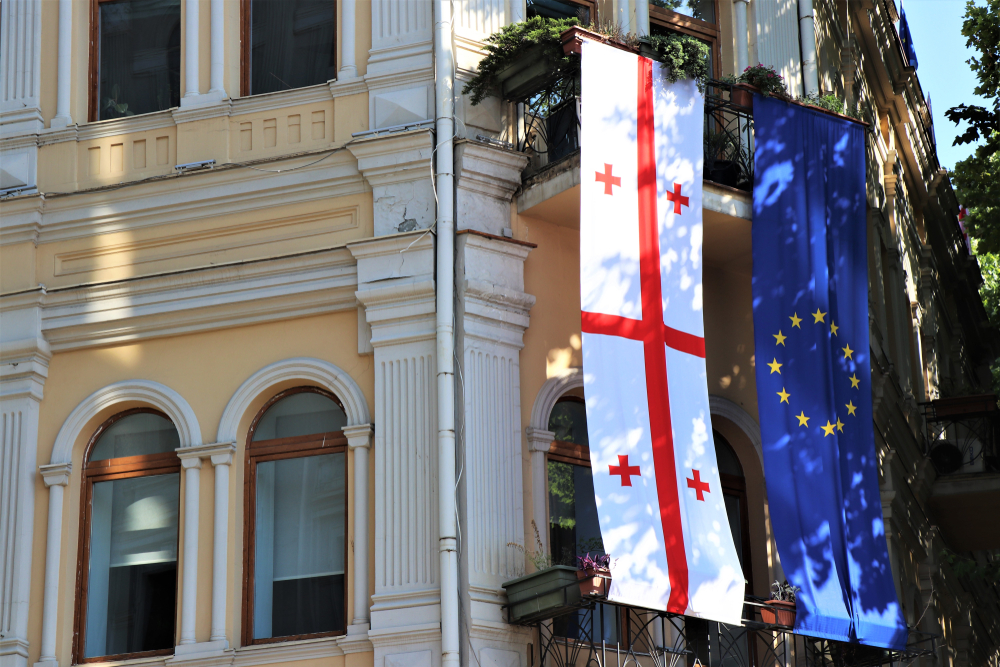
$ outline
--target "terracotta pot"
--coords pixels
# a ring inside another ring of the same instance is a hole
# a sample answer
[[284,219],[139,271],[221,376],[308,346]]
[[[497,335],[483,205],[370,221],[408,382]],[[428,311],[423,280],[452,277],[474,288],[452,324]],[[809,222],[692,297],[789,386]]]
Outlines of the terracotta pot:
[[578,570],[577,573],[578,584],[581,596],[586,597],[596,596],[607,597],[611,579],[608,573],[593,569],[586,570]]
[[733,105],[739,106],[751,109],[753,108],[753,92],[757,90],[756,88],[747,84],[738,83],[733,85],[731,92],[731,101]]
[[764,603],[774,609],[761,608],[761,620],[767,624],[773,624],[790,627],[794,626],[796,614],[796,602],[776,600],[771,600]]

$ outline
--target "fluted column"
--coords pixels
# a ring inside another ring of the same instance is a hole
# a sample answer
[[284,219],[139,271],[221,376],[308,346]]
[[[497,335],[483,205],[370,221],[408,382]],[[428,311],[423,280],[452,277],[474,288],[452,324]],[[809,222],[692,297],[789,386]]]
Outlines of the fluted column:
[[544,548],[543,552],[547,553],[549,548],[549,539],[547,505],[548,500],[546,456],[556,435],[551,431],[527,427],[526,432],[531,459],[531,476],[533,504],[532,511],[532,518],[535,523]]
[[197,101],[200,90],[199,77],[199,0],[185,0],[184,8],[185,16],[184,29],[182,37],[184,49],[185,66],[184,70],[185,78],[184,89],[185,91],[181,101],[181,106],[187,106]]
[[41,654],[36,667],[58,664],[56,653],[56,639],[59,583],[59,569],[61,553],[62,516],[64,496],[64,489],[68,483],[72,467],[70,463],[45,465],[39,468],[44,484],[49,490],[49,499],[44,586],[43,591]]
[[50,123],[50,127],[55,128],[65,127],[72,124],[70,112],[70,102],[72,73],[71,69],[72,59],[72,0],[59,0],[57,67],[57,113]]
[[341,0],[341,26],[340,30],[341,44],[341,65],[338,75],[338,79],[348,79],[357,77],[357,72],[355,54],[356,16],[356,0]]
[[354,556],[353,560],[354,576],[354,608],[352,626],[362,626],[366,631],[369,625],[368,550],[369,535],[368,528],[368,479],[369,475],[368,462],[368,455],[371,444],[372,428],[369,424],[345,427],[344,432],[348,439],[348,445],[354,456]]
[[185,475],[184,547],[183,554],[180,645],[196,644],[196,617],[199,519],[200,497],[199,499],[201,458],[199,453],[186,451],[192,448],[181,448],[177,450]]

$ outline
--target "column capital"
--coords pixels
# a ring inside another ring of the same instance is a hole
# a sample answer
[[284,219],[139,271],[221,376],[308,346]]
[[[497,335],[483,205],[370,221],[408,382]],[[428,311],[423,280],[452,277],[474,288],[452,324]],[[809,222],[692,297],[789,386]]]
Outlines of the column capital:
[[197,454],[195,454],[183,451],[190,448],[180,448],[175,450],[181,461],[182,468],[186,470],[191,469],[200,469],[202,464],[201,457]]
[[555,434],[548,430],[540,429],[528,426],[525,429],[529,445],[529,451],[547,453],[550,449],[552,443],[555,439]]
[[67,486],[72,468],[72,463],[58,463],[40,466],[39,471],[47,488],[54,486]]
[[[212,465],[229,465],[232,461],[232,457],[236,450],[236,442],[222,442],[220,443],[212,443],[189,447],[183,447],[176,450],[178,457],[182,459],[182,462],[188,459],[198,459],[211,458]],[[184,467],[192,467],[192,464]]]
[[348,445],[349,449],[363,448],[368,449],[371,445],[371,439],[373,432],[373,428],[371,424],[363,424],[359,425],[348,426],[343,429],[344,434],[348,439]]

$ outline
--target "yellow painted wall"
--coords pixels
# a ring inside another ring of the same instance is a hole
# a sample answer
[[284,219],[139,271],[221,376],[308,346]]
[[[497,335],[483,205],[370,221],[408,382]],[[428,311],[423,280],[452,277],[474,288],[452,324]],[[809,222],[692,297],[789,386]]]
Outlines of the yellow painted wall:
[[[38,465],[49,463],[56,435],[70,412],[91,393],[114,382],[138,378],[159,382],[178,392],[191,406],[197,416],[204,444],[215,442],[218,423],[231,396],[246,379],[266,365],[292,357],[313,357],[334,363],[358,382],[372,412],[374,391],[373,359],[357,354],[357,311],[352,311],[287,321],[146,341],[140,343],[54,354],[40,409]],[[94,418],[80,432],[73,451],[73,473],[65,493],[60,574],[60,590],[74,590],[80,520],[82,450],[97,427],[113,414],[138,404],[128,403],[109,408]],[[230,482],[229,568],[227,622],[230,644],[240,645],[241,564],[243,524],[243,441],[239,442],[231,471]],[[204,460],[200,475],[197,641],[208,641],[210,633],[214,475],[211,464]],[[35,530],[29,628],[30,664],[39,659],[46,530]],[[70,664],[74,599],[72,595],[59,596],[57,654],[61,664]],[[251,419],[264,402],[280,390],[303,383],[291,382],[275,386],[260,394],[239,425],[243,440]],[[35,526],[47,526],[48,494],[39,475],[36,479]],[[370,525],[374,525],[374,477],[368,486],[372,491]],[[348,454],[348,484],[352,484],[353,454]],[[374,545],[371,539],[369,572],[374,573]],[[353,597],[353,581],[348,577],[348,610]],[[348,494],[348,517],[353,514],[353,495]],[[325,665],[341,664],[338,658],[320,662]],[[179,555],[183,561],[183,526]],[[178,634],[180,602],[178,598]]]

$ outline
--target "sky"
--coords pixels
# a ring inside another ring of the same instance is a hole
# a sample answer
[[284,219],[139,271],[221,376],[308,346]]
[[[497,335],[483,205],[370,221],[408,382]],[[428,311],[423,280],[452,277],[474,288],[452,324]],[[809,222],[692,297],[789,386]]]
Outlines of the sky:
[[986,105],[986,101],[972,93],[978,81],[966,61],[978,52],[965,46],[966,40],[961,31],[965,9],[965,0],[902,0],[919,62],[917,74],[925,95],[931,97],[939,161],[944,168],[953,169],[956,162],[970,155],[974,149],[974,144],[952,146],[953,139],[964,130],[965,125],[957,127],[943,115],[950,108],[962,103]]

